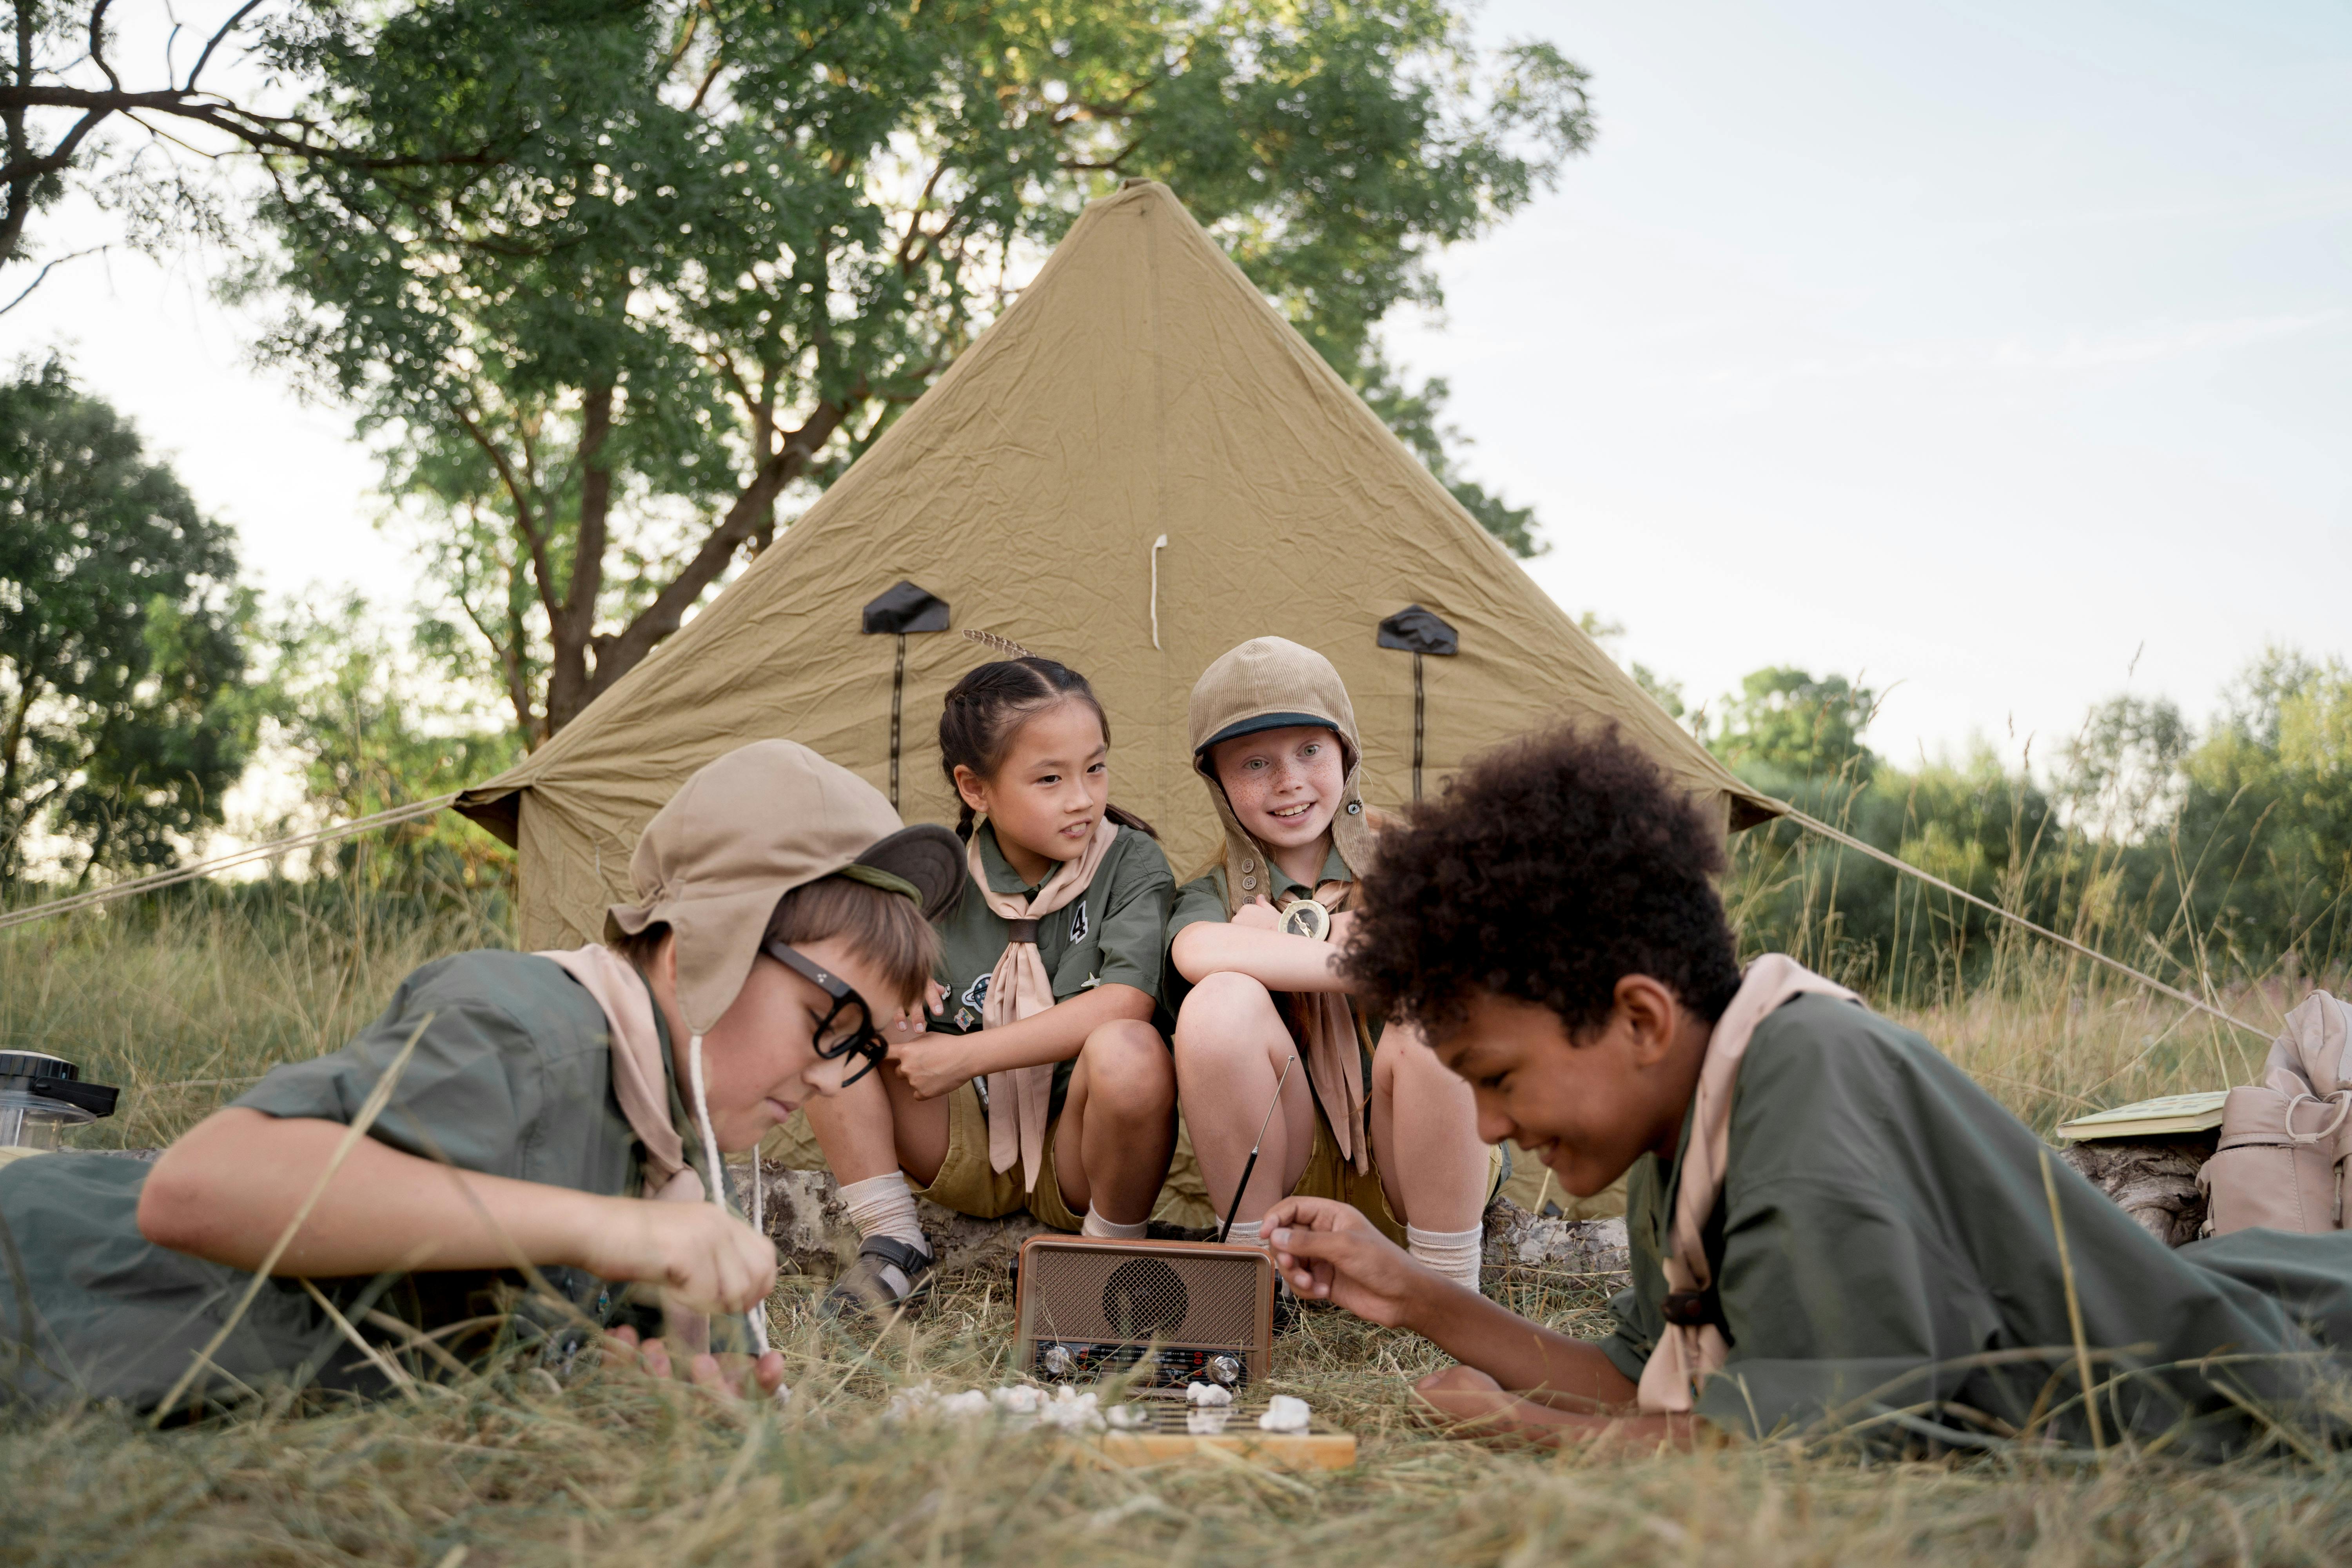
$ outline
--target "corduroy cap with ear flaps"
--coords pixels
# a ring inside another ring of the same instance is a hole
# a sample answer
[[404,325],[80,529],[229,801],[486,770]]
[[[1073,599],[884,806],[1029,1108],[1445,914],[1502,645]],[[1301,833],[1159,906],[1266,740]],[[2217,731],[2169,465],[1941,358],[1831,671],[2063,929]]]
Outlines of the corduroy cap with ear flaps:
[[842,875],[911,897],[933,920],[953,906],[964,884],[963,846],[948,828],[935,825],[905,826],[878,789],[799,742],[772,739],[737,748],[698,769],[647,823],[631,858],[631,874],[639,902],[608,908],[608,928],[631,936],[665,922],[677,937],[677,997],[689,1030],[705,1034],[733,1004],[751,971],[771,917],[784,894],[829,876]]
[[1329,827],[1334,842],[1350,870],[1360,877],[1370,862],[1373,839],[1360,792],[1360,752],[1350,700],[1335,666],[1321,653],[1279,637],[1260,637],[1239,645],[1213,662],[1195,683],[1188,711],[1195,766],[1205,779],[1223,831],[1229,905],[1236,910],[1272,886],[1261,870],[1265,850],[1240,825],[1214,770],[1211,750],[1221,742],[1272,729],[1312,725],[1330,729],[1341,742],[1346,776],[1343,794]]

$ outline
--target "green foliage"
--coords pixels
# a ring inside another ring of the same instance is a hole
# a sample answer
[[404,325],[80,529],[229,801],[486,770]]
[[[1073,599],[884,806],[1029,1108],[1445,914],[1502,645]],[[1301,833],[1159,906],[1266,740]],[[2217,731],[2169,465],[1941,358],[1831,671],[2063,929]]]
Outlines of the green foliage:
[[[404,653],[373,620],[364,599],[353,593],[325,605],[295,605],[267,627],[273,659],[265,689],[268,740],[291,751],[302,771],[306,809],[332,819],[348,820],[444,794],[501,773],[521,755],[511,731],[484,724],[474,706]],[[353,837],[315,856],[310,869],[377,888],[424,889],[503,886],[512,872],[513,852],[449,812]],[[273,837],[300,830],[289,819],[273,826]]]
[[[1736,768],[1751,784],[1947,882],[2191,990],[2250,977],[2333,973],[2352,960],[2352,670],[2274,649],[2248,671],[2200,739],[2171,703],[2117,697],[2093,709],[2047,786],[1981,750],[1964,765],[1930,764],[1911,774],[1870,764],[1860,739],[1868,699],[1834,676],[1815,681],[1788,670],[1752,674],[1723,730],[1741,740]],[[1776,824],[1741,836],[1731,894],[1751,946],[1786,950],[1830,971],[1910,995],[1948,996],[2022,963],[2024,939],[1990,915],[1871,859]]]
[[1591,133],[1581,72],[1546,46],[1517,46],[1482,62],[1454,5],[1074,0],[1032,5],[472,0],[386,13],[321,9],[272,45],[280,69],[318,85],[309,113],[367,158],[288,168],[262,209],[283,264],[249,280],[295,300],[269,349],[364,409],[397,490],[425,523],[447,628],[471,628],[527,742],[550,734],[671,632],[710,586],[771,540],[784,512],[862,452],[1007,302],[1007,282],[1060,237],[1083,204],[1129,175],[1170,181],[1255,281],[1514,549],[1532,549],[1531,516],[1486,496],[1452,468],[1436,416],[1443,385],[1404,389],[1381,356],[1377,325],[1399,303],[1439,304],[1433,257],[1519,208]]
[[0,885],[23,877],[27,837],[43,830],[77,847],[83,879],[96,867],[148,869],[173,863],[184,840],[220,821],[222,795],[239,776],[251,748],[257,709],[243,683],[253,598],[236,584],[229,531],[205,518],[166,466],[148,460],[135,430],[104,403],[79,393],[55,360],[0,384]]
[[1757,670],[1745,677],[1740,693],[1726,698],[1710,745],[1727,763],[1754,765],[1806,777],[1849,772],[1866,779],[1877,763],[1859,740],[1876,706],[1877,694],[1833,673],[1817,679],[1802,669],[1782,667]]

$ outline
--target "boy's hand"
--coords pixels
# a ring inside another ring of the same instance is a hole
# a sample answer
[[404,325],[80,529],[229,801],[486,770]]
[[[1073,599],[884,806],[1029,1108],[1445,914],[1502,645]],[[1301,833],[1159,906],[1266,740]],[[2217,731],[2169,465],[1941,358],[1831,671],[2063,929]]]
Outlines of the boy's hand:
[[930,1100],[947,1094],[973,1076],[965,1061],[960,1036],[924,1036],[909,1041],[892,1041],[888,1047],[888,1058],[919,1100]]
[[1271,1247],[1276,1266],[1300,1298],[1329,1300],[1363,1319],[1390,1328],[1406,1324],[1431,1287],[1444,1282],[1385,1237],[1354,1207],[1328,1199],[1290,1196],[1276,1204],[1265,1215],[1261,1234]]
[[[722,1357],[706,1353],[693,1355],[685,1366],[688,1377],[694,1384],[730,1397],[775,1396],[783,1386],[784,1363],[781,1353],[771,1351],[755,1358],[732,1354]],[[640,1343],[635,1330],[623,1327],[606,1335],[604,1356],[608,1368],[638,1370],[656,1379],[668,1380],[677,1376],[678,1369],[662,1338]]]
[[1280,928],[1280,916],[1266,898],[1262,894],[1234,912],[1230,922],[1234,926],[1276,932]]
[[710,1313],[740,1313],[764,1301],[774,1287],[778,1263],[772,1242],[740,1221],[707,1204],[656,1203],[640,1199],[618,1199],[600,1207],[578,1263],[604,1279],[657,1284],[686,1305]]

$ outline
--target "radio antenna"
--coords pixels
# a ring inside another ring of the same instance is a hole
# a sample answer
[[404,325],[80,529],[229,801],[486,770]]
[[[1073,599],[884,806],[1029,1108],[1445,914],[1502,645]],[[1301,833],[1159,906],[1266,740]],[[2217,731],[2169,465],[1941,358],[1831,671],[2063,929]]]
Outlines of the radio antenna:
[[1232,1204],[1217,1238],[1220,1245],[1226,1241],[1235,1219],[1244,1194],[1258,1158],[1265,1131],[1270,1127],[1271,1118],[1278,1105],[1289,1072],[1298,1060],[1295,1054],[1286,1061],[1277,1082],[1276,1090],[1251,1150]]

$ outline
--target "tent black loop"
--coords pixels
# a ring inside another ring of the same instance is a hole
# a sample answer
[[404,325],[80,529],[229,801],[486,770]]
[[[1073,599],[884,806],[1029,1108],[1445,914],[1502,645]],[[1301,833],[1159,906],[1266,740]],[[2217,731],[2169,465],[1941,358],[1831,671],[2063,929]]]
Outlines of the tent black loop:
[[1413,654],[1414,706],[1412,763],[1412,799],[1418,803],[1423,795],[1425,702],[1423,659],[1424,656],[1453,657],[1459,653],[1459,635],[1451,624],[1416,603],[1383,619],[1378,626],[1377,646]]
[[950,607],[947,602],[908,580],[902,580],[863,607],[862,629],[865,634],[896,634],[897,649],[893,679],[888,758],[888,796],[893,809],[899,809],[903,689],[906,660],[906,637],[908,633],[941,632],[949,629]]

